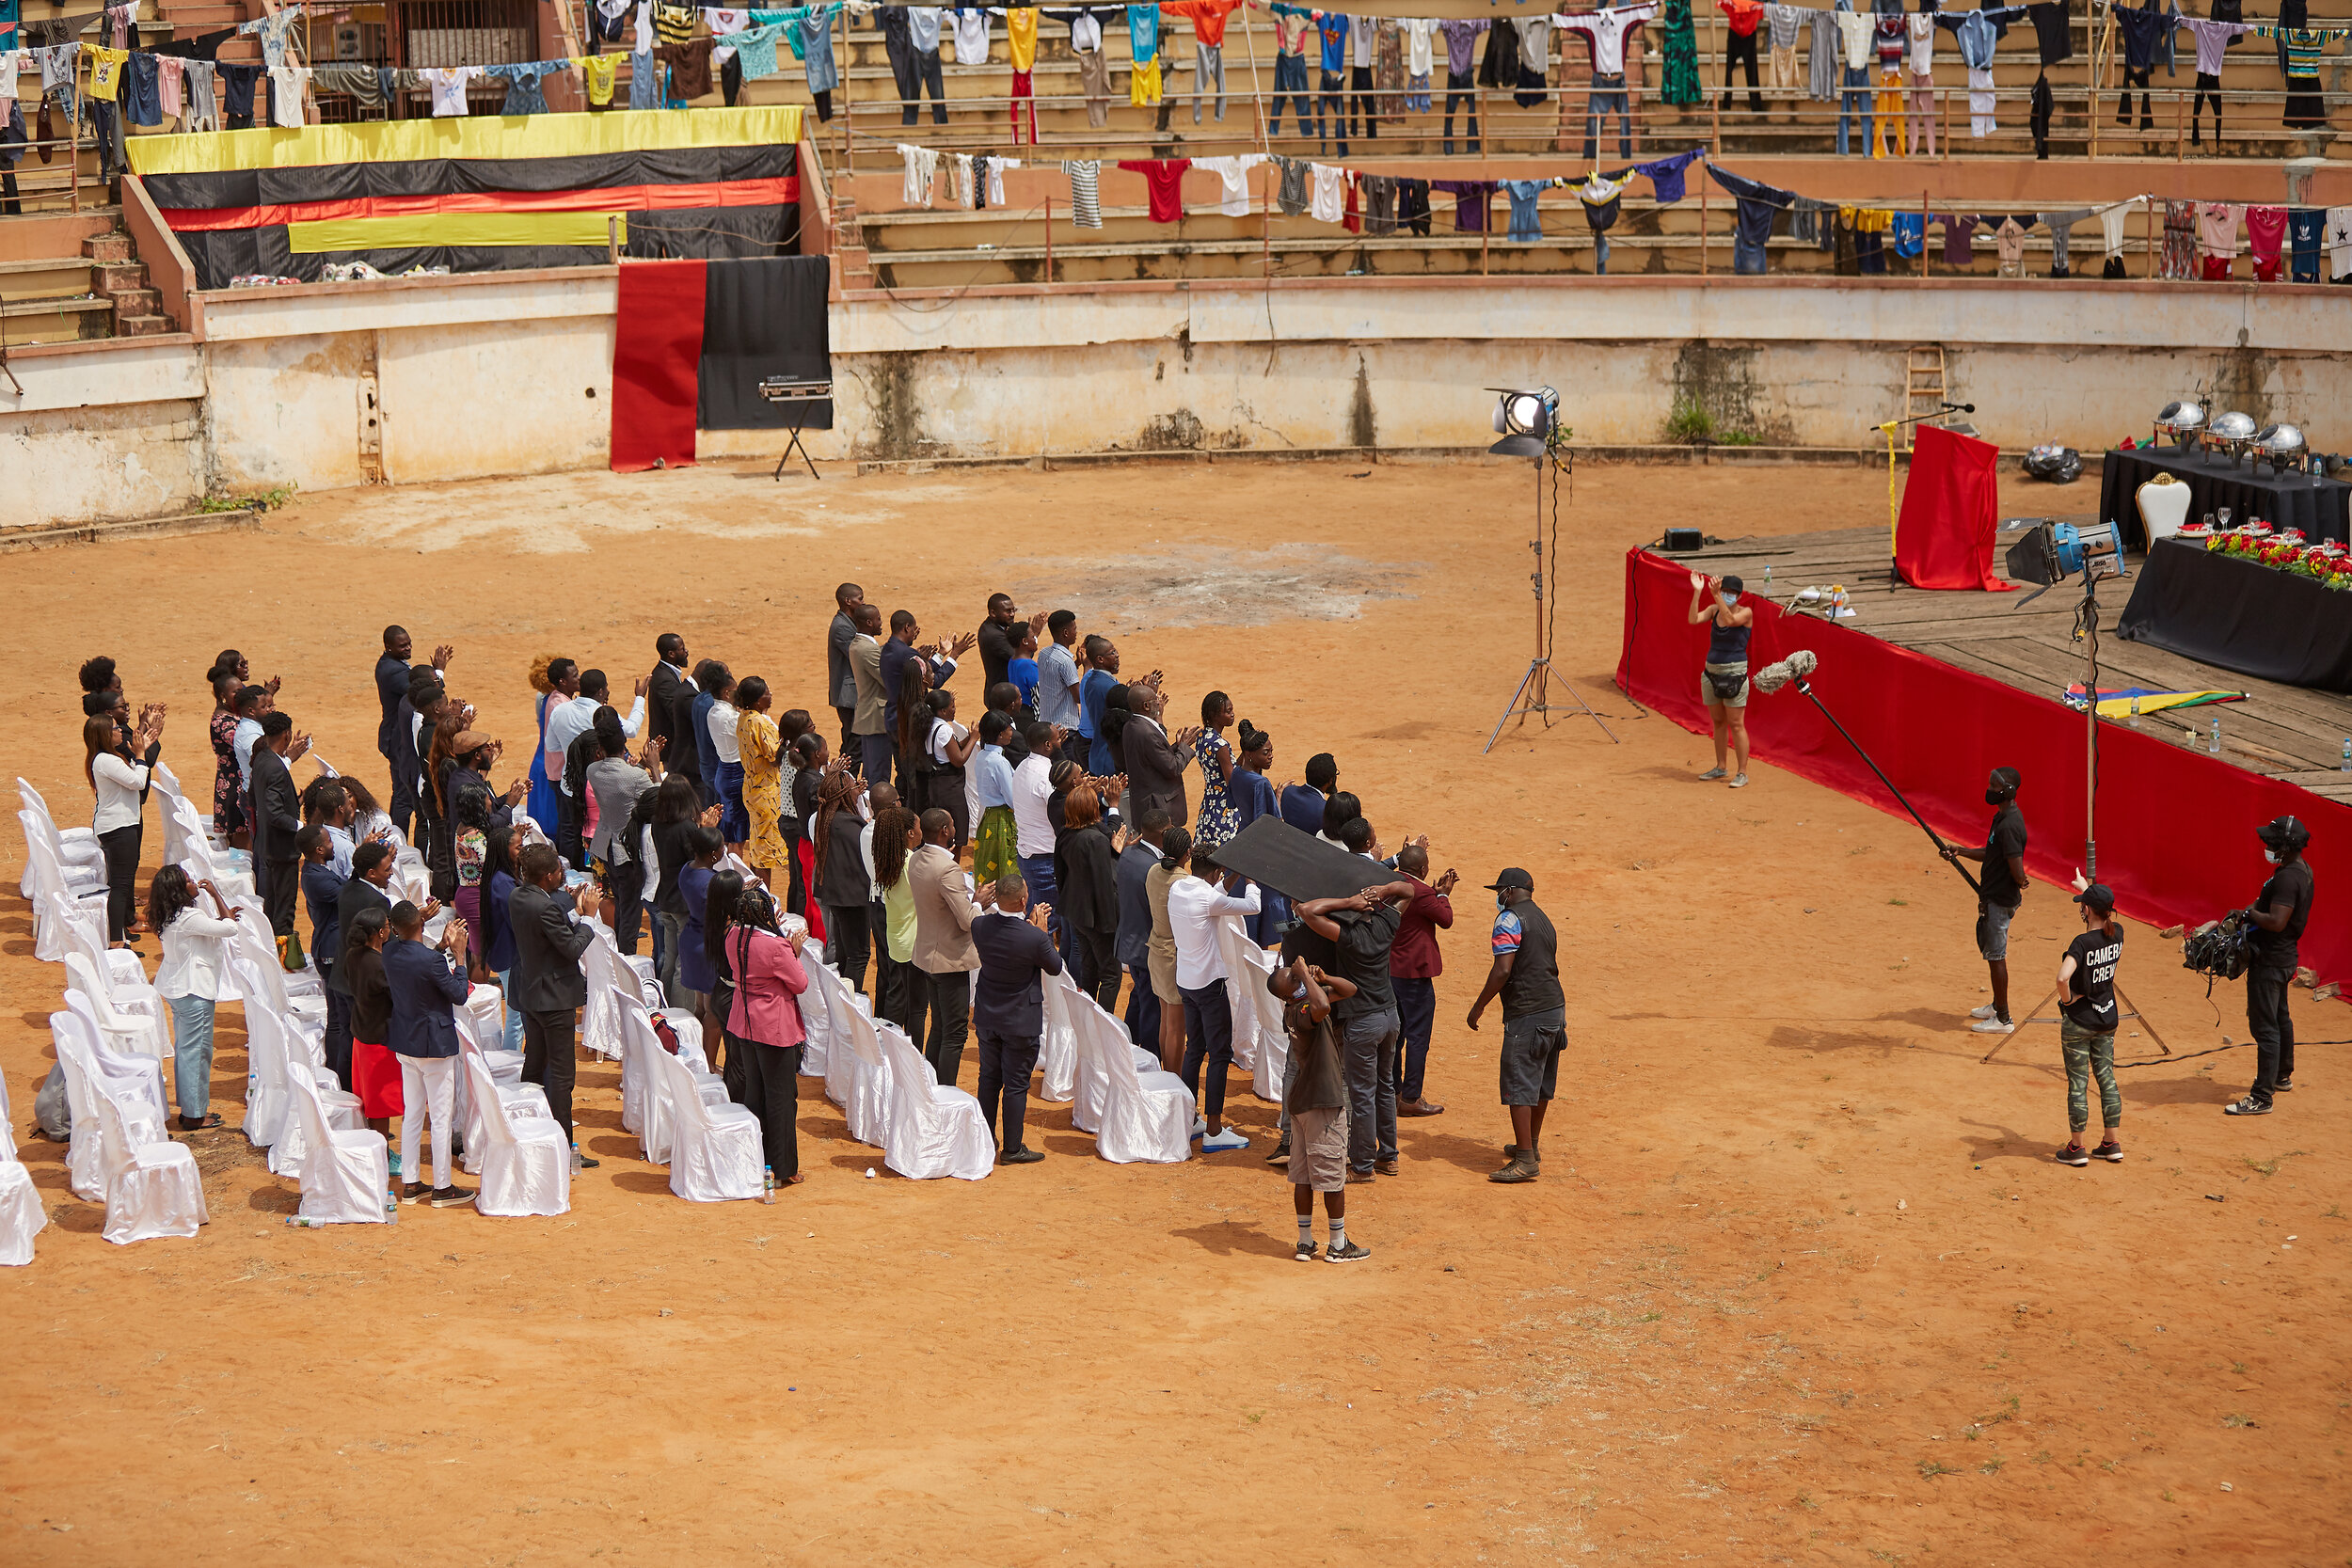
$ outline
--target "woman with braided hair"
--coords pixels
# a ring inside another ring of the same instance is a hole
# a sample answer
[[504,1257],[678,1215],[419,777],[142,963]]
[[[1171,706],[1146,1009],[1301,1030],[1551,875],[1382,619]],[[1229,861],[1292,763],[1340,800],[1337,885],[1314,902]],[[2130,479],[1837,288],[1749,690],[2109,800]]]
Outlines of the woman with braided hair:
[[868,913],[873,878],[860,843],[865,821],[859,801],[866,784],[847,770],[847,758],[830,764],[818,791],[818,807],[811,832],[814,869],[812,885],[831,934],[834,965],[851,990],[862,990],[867,967]]

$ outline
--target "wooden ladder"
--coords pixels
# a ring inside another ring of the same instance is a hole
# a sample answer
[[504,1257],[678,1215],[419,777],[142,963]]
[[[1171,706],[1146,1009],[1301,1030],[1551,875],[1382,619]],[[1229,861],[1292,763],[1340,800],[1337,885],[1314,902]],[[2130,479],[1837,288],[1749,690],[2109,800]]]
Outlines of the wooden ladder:
[[1944,420],[1942,405],[1947,397],[1945,350],[1941,344],[1914,344],[1907,351],[1906,417],[1927,423],[1941,424]]

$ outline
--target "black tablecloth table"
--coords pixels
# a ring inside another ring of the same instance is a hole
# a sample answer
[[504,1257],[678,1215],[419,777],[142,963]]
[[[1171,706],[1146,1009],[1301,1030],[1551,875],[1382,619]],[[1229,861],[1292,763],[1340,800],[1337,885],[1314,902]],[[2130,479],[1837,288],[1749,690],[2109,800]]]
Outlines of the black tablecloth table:
[[2169,539],[2157,542],[2139,569],[2137,583],[2117,627],[2119,636],[2249,676],[2352,695],[2352,593],[2330,589],[2312,578],[2239,558],[2207,551],[2196,544]]
[[2225,454],[2201,454],[2195,450],[2166,448],[2106,451],[2101,478],[2100,517],[2119,523],[2129,549],[2144,548],[2146,539],[2136,499],[2139,485],[2164,471],[2190,484],[2191,501],[2186,520],[2193,523],[2224,505],[2233,509],[2233,526],[2260,515],[2278,530],[2299,529],[2311,544],[2329,539],[2352,544],[2352,483],[2298,473],[2277,474],[2265,463],[2258,478],[2249,459],[2233,464]]

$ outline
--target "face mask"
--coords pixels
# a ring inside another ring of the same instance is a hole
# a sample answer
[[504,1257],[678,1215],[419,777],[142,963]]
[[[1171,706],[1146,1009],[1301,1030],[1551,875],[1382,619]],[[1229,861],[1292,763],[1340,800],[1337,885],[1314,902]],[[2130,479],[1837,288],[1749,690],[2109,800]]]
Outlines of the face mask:
[[1731,608],[1736,607],[1738,600],[1738,595],[1725,594],[1719,595],[1721,602],[1724,608]]
[[2012,797],[2007,792],[1993,788],[1988,788],[1984,797],[1987,803],[1996,805],[2004,804]]
[[2281,863],[2280,856],[2278,851],[2265,849],[2265,854],[2266,862],[2274,865]]
[[1499,911],[1507,911],[1508,905],[1506,900],[1502,894],[1497,893],[1495,896],[1495,905]]

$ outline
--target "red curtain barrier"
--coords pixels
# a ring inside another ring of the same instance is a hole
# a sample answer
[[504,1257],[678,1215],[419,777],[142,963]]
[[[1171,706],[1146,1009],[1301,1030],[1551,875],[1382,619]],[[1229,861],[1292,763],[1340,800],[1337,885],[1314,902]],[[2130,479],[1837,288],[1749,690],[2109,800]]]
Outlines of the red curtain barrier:
[[[1814,691],[1939,834],[1963,845],[1980,846],[1993,810],[1982,800],[1988,773],[1996,766],[2015,767],[2025,779],[2018,800],[2029,826],[2030,899],[2046,902],[2082,866],[2086,811],[2087,720],[2053,697],[2035,696],[1840,625],[1784,612],[1750,595],[1756,611],[1750,672],[1804,648],[1819,656]],[[2253,828],[2289,812],[2308,823],[2317,895],[2299,957],[2323,981],[2352,977],[2352,924],[2336,918],[2329,890],[2352,890],[2352,808],[2111,721],[2099,724],[2098,879],[2114,888],[2123,913],[2156,926],[2196,924],[2254,902],[2269,869]],[[1710,729],[1699,691],[1708,631],[1688,622],[1691,567],[1637,548],[1627,553],[1624,637],[1616,683],[1629,694],[1694,734]],[[1892,814],[1903,815],[1899,804],[1811,701],[1789,686],[1772,695],[1753,692],[1746,713],[1753,755]],[[2210,724],[2209,711],[2150,717],[2151,726]],[[1923,858],[1933,853],[1921,835],[1915,847]]]
[[618,270],[610,467],[615,473],[650,469],[659,461],[670,467],[691,466],[695,462],[698,384],[705,319],[706,261],[625,261]]

